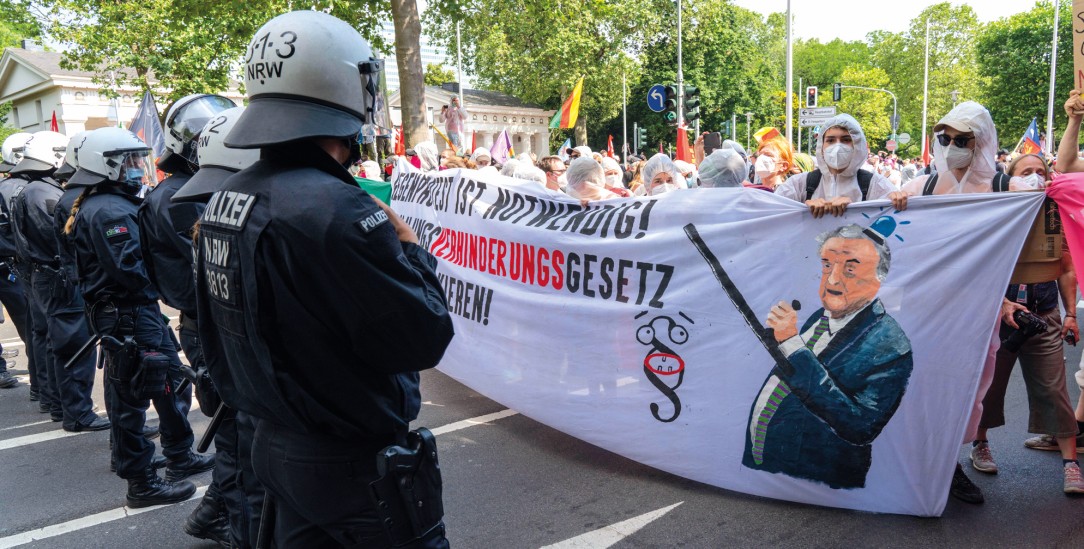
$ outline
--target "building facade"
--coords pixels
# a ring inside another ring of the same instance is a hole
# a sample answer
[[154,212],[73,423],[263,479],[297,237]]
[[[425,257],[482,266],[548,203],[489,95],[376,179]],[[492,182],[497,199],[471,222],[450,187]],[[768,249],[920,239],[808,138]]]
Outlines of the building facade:
[[[12,48],[6,48],[0,60],[0,104],[11,101],[13,108],[8,116],[7,125],[23,131],[32,132],[50,129],[52,117],[55,112],[59,131],[69,136],[82,131],[117,125],[128,126],[137,112],[143,92],[135,87],[117,87],[120,97],[114,100],[100,93],[101,86],[93,82],[94,74],[90,72],[63,69],[60,65],[62,53]],[[235,87],[221,94],[242,105],[244,97]]]
[[[465,145],[490,148],[501,132],[508,129],[516,153],[535,153],[539,158],[549,154],[549,121],[556,111],[543,109],[536,105],[526,103],[512,96],[503,93],[481,90],[464,89],[463,100],[468,116],[464,138]],[[434,124],[444,133],[444,127],[438,121],[441,106],[450,104],[451,98],[455,93],[455,84],[446,84],[441,87],[427,86],[425,97],[427,123]],[[398,91],[391,93],[389,100],[393,125],[401,126],[400,96]],[[430,139],[443,148],[443,140],[430,128]]]

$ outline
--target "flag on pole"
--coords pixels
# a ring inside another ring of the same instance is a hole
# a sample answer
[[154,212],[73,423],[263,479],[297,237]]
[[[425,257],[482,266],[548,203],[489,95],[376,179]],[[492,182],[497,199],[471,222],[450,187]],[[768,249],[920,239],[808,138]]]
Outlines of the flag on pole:
[[924,166],[930,166],[930,159],[931,161],[930,152],[930,140],[928,137],[926,141],[927,142],[923,143],[922,159]]
[[403,132],[401,127],[393,129],[393,136],[395,140],[394,153],[397,156],[405,156],[406,150],[405,143],[403,137]]
[[153,154],[155,160],[165,153],[164,133],[161,125],[159,115],[154,100],[149,91],[146,90],[134,117],[128,128],[133,133],[153,149]]
[[444,140],[448,147],[454,151],[458,152],[455,146],[445,134],[438,129],[436,125],[430,124],[431,128]]
[[568,138],[561,146],[558,151],[557,156],[564,162],[569,162],[569,155],[567,151],[568,149],[572,148],[571,138]]
[[1039,132],[1036,121],[1034,117],[1023,137],[1022,150],[1022,154],[1035,154],[1042,151]]
[[581,100],[584,77],[581,76],[570,95],[565,100],[560,110],[551,119],[549,127],[552,129],[569,129],[574,127],[578,118],[578,114]]
[[507,130],[503,130],[496,139],[491,149],[491,158],[494,163],[503,164],[509,159],[515,156],[513,147],[510,136]]
[[52,113],[51,125],[50,130],[54,132],[59,132],[58,122],[57,119],[55,109]]
[[677,150],[676,159],[691,163],[693,160],[688,140],[687,131],[685,127],[679,127],[677,131]]
[[613,136],[609,134],[608,139],[607,149],[606,153],[609,158],[614,158]]
[[477,147],[476,146],[476,132],[472,131],[471,147],[469,153],[472,154]]

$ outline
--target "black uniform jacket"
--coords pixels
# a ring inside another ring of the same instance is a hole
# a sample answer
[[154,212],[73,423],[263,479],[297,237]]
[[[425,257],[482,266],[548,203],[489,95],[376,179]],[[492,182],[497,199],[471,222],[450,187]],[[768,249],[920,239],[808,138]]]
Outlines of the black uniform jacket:
[[172,197],[192,176],[179,173],[166,178],[147,194],[138,212],[141,244],[149,277],[166,304],[183,312],[186,317],[196,318],[195,289],[194,285],[191,230],[204,208],[203,204],[195,202],[172,203]]
[[82,203],[76,215],[75,225],[71,238],[75,255],[80,288],[86,302],[91,305],[103,300],[108,300],[119,306],[143,305],[157,301],[159,296],[148,278],[140,245],[137,211],[141,199],[122,193],[114,187],[99,186],[94,189]]
[[418,245],[400,242],[387,216],[338,163],[311,143],[294,143],[287,154],[265,149],[262,160],[226,180],[224,189],[211,196],[200,222],[196,262],[199,332],[212,377],[226,404],[293,430],[355,439],[404,432],[420,409],[419,371],[437,365],[454,333],[443,293],[435,273],[436,259]]
[[53,211],[62,192],[58,183],[49,178],[38,179],[32,181],[13,197],[11,205],[12,224],[17,257],[22,261],[36,265],[44,265],[54,268],[58,266],[57,250],[53,227]]
[[29,182],[21,174],[0,179],[0,258],[6,259],[15,257],[16,253],[14,230],[12,226],[10,209],[12,200]]

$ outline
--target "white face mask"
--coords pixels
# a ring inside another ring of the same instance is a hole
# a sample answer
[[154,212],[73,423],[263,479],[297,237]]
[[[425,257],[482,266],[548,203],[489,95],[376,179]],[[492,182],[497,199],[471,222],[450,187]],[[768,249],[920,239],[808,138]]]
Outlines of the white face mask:
[[662,194],[673,191],[679,189],[676,185],[669,183],[664,184],[652,186],[648,193],[653,196]]
[[971,163],[974,153],[973,149],[960,148],[954,145],[951,145],[945,149],[945,160],[949,168],[954,170],[968,167]]
[[610,187],[622,187],[624,186],[622,182],[622,175],[612,175],[606,176],[606,185]]
[[1038,173],[1034,173],[1027,176],[1015,176],[1010,179],[1010,191],[1027,190],[1040,190],[1045,188],[1045,181]]
[[843,170],[849,166],[853,157],[854,149],[853,145],[841,143],[835,143],[824,148],[824,153],[825,161],[829,168],[837,170]]
[[567,182],[566,175],[562,174],[558,176],[557,181],[558,186],[563,188],[567,186]]
[[767,156],[759,156],[756,161],[755,166],[755,170],[758,177],[765,179],[771,176],[775,172],[776,166],[776,162],[774,158]]

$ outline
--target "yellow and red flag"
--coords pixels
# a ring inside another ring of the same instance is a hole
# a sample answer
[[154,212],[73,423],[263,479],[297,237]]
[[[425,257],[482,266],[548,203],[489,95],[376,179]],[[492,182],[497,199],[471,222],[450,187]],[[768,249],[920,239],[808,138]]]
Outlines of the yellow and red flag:
[[552,118],[549,125],[550,129],[569,129],[574,127],[577,120],[581,101],[582,92],[584,77],[581,76],[570,95],[566,99],[561,108]]

